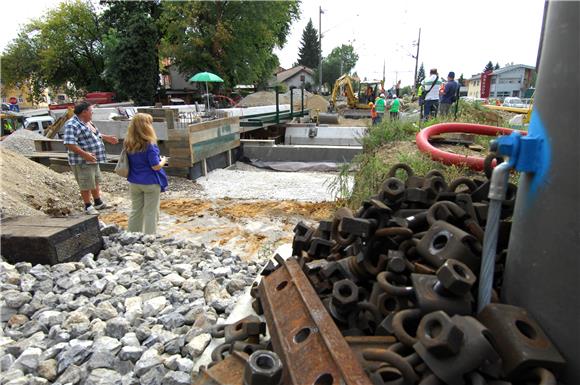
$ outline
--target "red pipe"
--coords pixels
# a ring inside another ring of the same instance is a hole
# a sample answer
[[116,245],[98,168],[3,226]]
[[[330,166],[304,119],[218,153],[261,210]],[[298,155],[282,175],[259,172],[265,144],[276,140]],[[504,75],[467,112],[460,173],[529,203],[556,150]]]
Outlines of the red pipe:
[[441,123],[426,128],[417,133],[416,138],[416,143],[419,150],[428,154],[432,159],[448,165],[465,165],[476,171],[482,171],[484,167],[484,158],[450,153],[439,149],[431,145],[428,139],[432,136],[444,133],[468,133],[480,135],[494,136],[503,135],[510,135],[514,130],[507,128],[490,126],[477,124],[463,123]]

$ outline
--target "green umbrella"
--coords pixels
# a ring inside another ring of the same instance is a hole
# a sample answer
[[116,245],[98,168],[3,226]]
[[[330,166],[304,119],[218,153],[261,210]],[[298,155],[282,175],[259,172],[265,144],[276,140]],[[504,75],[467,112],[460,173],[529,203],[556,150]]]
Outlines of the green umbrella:
[[196,74],[189,79],[190,82],[205,82],[206,86],[207,110],[208,109],[209,111],[209,99],[208,82],[223,82],[223,79],[222,79],[218,76],[212,73],[208,72],[202,72]]

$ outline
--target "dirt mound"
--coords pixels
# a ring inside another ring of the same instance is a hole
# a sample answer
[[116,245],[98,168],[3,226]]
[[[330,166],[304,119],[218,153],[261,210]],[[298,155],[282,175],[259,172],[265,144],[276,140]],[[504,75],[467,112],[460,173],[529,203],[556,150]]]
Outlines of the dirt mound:
[[329,102],[323,97],[319,95],[311,95],[305,102],[307,110],[308,109],[314,110],[318,110],[321,112],[325,112],[327,111],[329,106]]
[[80,209],[80,198],[76,182],[72,176],[59,174],[40,164],[30,160],[19,154],[4,148],[0,148],[0,193],[1,199],[0,208],[2,216],[37,215],[66,216]]
[[[269,91],[258,91],[247,96],[241,100],[238,104],[239,107],[253,107],[271,105],[275,105],[276,101],[275,92]],[[284,104],[289,103],[289,99],[282,95],[279,95],[279,103]]]
[[[272,105],[276,105],[276,97],[274,91],[258,91],[247,96],[241,100],[238,104],[239,107],[251,107]],[[311,108],[326,111],[329,103],[322,97],[318,95],[315,95],[307,91],[304,91],[304,98],[305,108]],[[295,109],[301,107],[301,89],[293,89],[293,104]],[[279,95],[279,104],[290,104],[290,91]]]

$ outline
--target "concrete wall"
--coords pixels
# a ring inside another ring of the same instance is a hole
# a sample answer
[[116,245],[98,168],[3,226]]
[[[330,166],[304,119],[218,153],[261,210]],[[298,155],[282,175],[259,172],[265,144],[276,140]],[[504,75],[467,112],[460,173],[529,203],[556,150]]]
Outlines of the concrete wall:
[[364,136],[366,131],[366,127],[349,127],[327,126],[290,126],[286,128],[285,137],[285,145],[291,145],[340,146],[361,146],[360,138]]
[[256,159],[264,161],[312,162],[331,162],[342,163],[349,162],[358,154],[362,153],[362,146],[325,146],[303,145],[273,145],[273,141],[269,141],[262,143],[255,141],[250,141],[242,140],[242,148],[243,156],[252,159]]

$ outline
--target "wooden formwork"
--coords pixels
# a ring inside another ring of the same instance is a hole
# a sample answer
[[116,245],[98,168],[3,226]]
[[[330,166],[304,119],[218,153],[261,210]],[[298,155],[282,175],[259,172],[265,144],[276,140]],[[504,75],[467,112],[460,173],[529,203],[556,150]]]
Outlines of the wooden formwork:
[[[227,117],[190,125],[186,128],[178,129],[172,124],[168,124],[165,136],[168,140],[159,140],[159,146],[161,154],[169,157],[169,166],[166,170],[171,175],[187,177],[193,179],[206,174],[210,170],[231,165],[233,160],[232,151],[240,146],[240,124],[239,117]],[[48,161],[55,164],[63,165],[66,159],[66,149],[61,140],[45,139],[35,141],[36,152],[29,157],[44,163]],[[119,144],[115,145],[105,144],[109,160],[113,162],[113,166],[121,152],[124,132],[121,132]],[[173,113],[163,114],[173,123]],[[105,164],[102,169],[111,169],[111,165]],[[124,125],[124,131],[129,122],[118,122]],[[156,112],[156,116],[160,116],[162,112]]]

